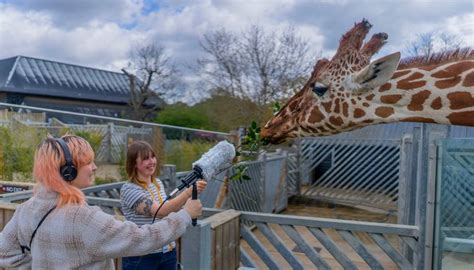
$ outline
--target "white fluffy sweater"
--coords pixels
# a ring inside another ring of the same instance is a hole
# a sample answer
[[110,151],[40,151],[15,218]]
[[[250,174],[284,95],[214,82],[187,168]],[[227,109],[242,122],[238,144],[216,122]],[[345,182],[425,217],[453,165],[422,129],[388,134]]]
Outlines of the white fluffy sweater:
[[144,225],[140,227],[131,222],[122,222],[105,213],[98,207],[71,205],[56,209],[48,216],[38,230],[31,245],[31,252],[22,253],[20,244],[28,246],[32,233],[41,219],[57,202],[58,193],[47,191],[43,188],[39,188],[33,197],[17,207],[13,217],[0,234],[0,267],[20,269],[114,269],[113,258],[128,256],[135,256],[149,253],[169,243],[181,236],[191,222],[191,216],[184,210],[174,213],[152,225]]

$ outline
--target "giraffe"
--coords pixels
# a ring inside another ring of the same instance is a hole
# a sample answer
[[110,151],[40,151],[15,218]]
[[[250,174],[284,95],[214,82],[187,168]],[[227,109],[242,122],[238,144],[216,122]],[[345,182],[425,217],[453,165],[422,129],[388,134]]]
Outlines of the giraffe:
[[325,59],[318,60],[309,79],[302,89],[287,102],[278,113],[274,115],[262,129],[260,135],[266,143],[280,144],[290,138],[310,136],[325,136],[355,129],[374,124],[405,121],[474,126],[474,50],[469,48],[446,52],[428,57],[417,57],[400,61],[400,52],[393,53],[370,63],[370,59],[385,43],[389,36],[385,33],[376,33],[365,45],[363,42],[371,27],[369,22],[364,19],[342,36],[337,52],[331,60]]

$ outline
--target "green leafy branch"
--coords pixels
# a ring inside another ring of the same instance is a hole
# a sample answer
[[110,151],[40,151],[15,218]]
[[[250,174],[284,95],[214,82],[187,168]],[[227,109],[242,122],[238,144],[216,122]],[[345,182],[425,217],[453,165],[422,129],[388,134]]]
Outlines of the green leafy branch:
[[[251,125],[247,129],[245,136],[242,141],[241,145],[236,148],[236,156],[246,155],[251,157],[255,157],[259,152],[262,146],[266,145],[266,141],[261,139],[260,134],[261,128],[257,125],[256,121],[252,121]],[[244,164],[240,164],[234,168],[234,174],[230,178],[230,180],[239,181],[245,180],[247,181],[252,179],[248,174],[248,166]]]

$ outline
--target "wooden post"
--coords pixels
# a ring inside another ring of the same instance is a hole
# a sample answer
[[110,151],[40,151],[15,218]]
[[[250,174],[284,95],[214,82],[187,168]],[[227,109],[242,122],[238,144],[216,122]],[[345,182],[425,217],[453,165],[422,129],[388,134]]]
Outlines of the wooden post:
[[187,228],[187,232],[182,236],[181,241],[181,263],[185,269],[193,270],[196,269],[211,269],[211,259],[212,243],[211,230],[210,223],[204,221],[200,221],[196,227],[191,226]]
[[196,227],[188,227],[186,234],[181,239],[181,261],[184,269],[204,269],[225,270],[230,269],[234,270],[238,268],[240,263],[240,224],[239,220],[240,212],[233,210],[228,210],[214,215],[199,222]]
[[0,203],[0,230],[1,232],[6,225],[11,219],[12,218],[18,204],[8,203]]

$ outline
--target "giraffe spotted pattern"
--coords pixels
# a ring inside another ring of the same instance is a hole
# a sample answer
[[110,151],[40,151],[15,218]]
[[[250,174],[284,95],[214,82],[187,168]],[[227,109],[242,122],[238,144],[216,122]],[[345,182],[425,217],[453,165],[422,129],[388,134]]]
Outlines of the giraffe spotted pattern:
[[369,21],[363,20],[342,36],[338,50],[332,60],[322,59],[317,62],[309,79],[305,85],[265,126],[261,132],[261,137],[275,144],[280,143],[290,138],[309,136],[325,136],[359,128],[373,124],[406,121],[474,126],[474,52],[471,48],[461,49],[425,57],[412,58],[400,61],[400,53],[394,53],[371,62],[371,58],[386,42],[388,35],[384,33],[375,33],[367,43],[363,42],[371,27]]

